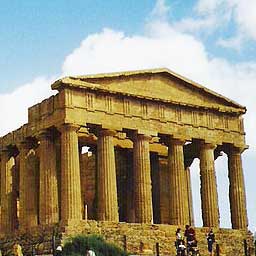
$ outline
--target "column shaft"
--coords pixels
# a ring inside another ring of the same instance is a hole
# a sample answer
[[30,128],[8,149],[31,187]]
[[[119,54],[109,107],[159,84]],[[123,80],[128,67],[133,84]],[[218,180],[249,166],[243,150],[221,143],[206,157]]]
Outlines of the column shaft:
[[29,145],[26,143],[22,143],[18,145],[19,153],[19,161],[20,165],[19,169],[20,173],[19,190],[19,229],[25,229],[27,225],[27,220],[26,193],[28,187],[27,184],[26,180],[27,182],[26,176],[27,178],[26,166],[27,156],[30,149]]
[[160,212],[161,224],[169,224],[170,220],[170,179],[168,169],[168,159],[160,159],[159,162],[160,182]]
[[61,217],[63,224],[67,224],[71,221],[78,221],[82,219],[81,210],[81,196],[80,173],[79,158],[78,137],[77,133],[78,127],[74,125],[65,124],[60,128],[61,134]]
[[194,226],[194,221],[193,204],[192,189],[190,169],[188,166],[185,171],[185,178],[187,190],[187,194],[188,200],[187,199],[188,204],[189,214],[189,225]]
[[39,146],[40,154],[40,176],[39,189],[40,187],[39,196],[39,223],[43,225],[55,223],[59,222],[58,194],[57,172],[56,163],[56,149],[54,144],[53,139],[50,134],[44,133],[39,135],[40,143],[40,148]]
[[12,184],[14,179],[13,178],[15,163],[14,157],[10,157],[8,151],[5,151],[1,153],[1,231],[4,233],[10,233],[14,231],[16,222],[17,219],[15,217],[16,213],[15,200],[15,196]]
[[215,146],[210,144],[203,144],[200,153],[200,167],[201,189],[202,212],[203,222],[203,226],[208,227],[219,227],[219,214],[218,205],[217,186],[215,173],[214,160],[214,152]]
[[188,224],[189,219],[188,204],[184,197],[187,198],[187,191],[185,181],[184,159],[183,150],[183,146],[184,142],[177,140],[171,140],[169,144],[168,153],[168,170],[170,174],[170,224],[175,225],[183,225]]
[[232,228],[235,229],[247,229],[248,222],[247,222],[246,199],[245,193],[244,178],[242,166],[241,151],[234,149],[228,154],[229,180],[230,184],[229,189],[230,204],[231,212],[231,216]]
[[98,219],[104,221],[112,221],[119,222],[118,210],[117,191],[116,172],[115,157],[113,139],[114,132],[107,130],[101,130],[99,133],[97,146],[98,152],[98,173],[97,177],[98,181],[98,204],[97,211]]
[[150,172],[150,159],[149,142],[151,137],[143,135],[137,135],[134,139],[134,155],[133,159],[134,165],[134,188],[135,192],[134,196],[135,212],[135,222],[142,223],[151,223],[153,219],[152,198],[152,188]]

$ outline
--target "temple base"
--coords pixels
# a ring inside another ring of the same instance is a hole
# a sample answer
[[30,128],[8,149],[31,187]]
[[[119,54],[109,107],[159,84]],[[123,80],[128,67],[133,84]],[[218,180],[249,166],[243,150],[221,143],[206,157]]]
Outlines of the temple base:
[[[46,253],[51,253],[52,237],[53,233],[55,232],[58,244],[61,238],[62,241],[76,234],[97,234],[101,235],[109,242],[115,243],[117,245],[121,248],[126,248],[127,251],[138,254],[142,252],[142,247],[151,250],[155,255],[156,251],[156,243],[159,243],[160,249],[160,255],[175,255],[175,249],[174,245],[175,239],[175,232],[178,226],[160,224],[158,225],[145,224],[125,223],[86,221],[81,221],[80,223],[75,225],[38,227],[27,233],[16,232],[7,236],[1,236],[1,244],[3,252],[11,247],[16,240],[21,244],[25,253],[31,252],[32,244],[38,244],[35,248],[37,254],[43,251]],[[253,237],[251,233],[245,230],[219,229],[214,229],[216,240],[220,248],[220,255],[244,255],[244,241],[246,238],[249,255],[254,255]],[[198,246],[201,255],[207,255],[207,244],[205,235],[209,229],[205,228],[196,228],[196,235],[198,242]]]

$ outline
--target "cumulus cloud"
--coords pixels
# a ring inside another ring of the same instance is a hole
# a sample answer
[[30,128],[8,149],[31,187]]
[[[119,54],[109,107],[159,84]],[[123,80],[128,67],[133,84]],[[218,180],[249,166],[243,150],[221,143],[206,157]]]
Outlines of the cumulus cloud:
[[[169,9],[165,4],[164,0],[158,0],[155,8],[145,26],[145,34],[128,36],[121,31],[117,31],[107,28],[104,29],[100,32],[89,35],[82,41],[80,45],[67,56],[62,66],[62,76],[71,75],[80,75],[93,73],[161,67],[166,67],[206,86],[215,91],[227,96],[248,107],[248,112],[245,123],[248,134],[247,138],[251,148],[244,156],[247,168],[251,168],[255,166],[255,162],[252,157],[255,153],[256,138],[254,133],[256,122],[256,118],[254,111],[256,104],[253,99],[256,98],[254,87],[256,82],[256,63],[231,63],[227,60],[210,56],[203,43],[192,34],[180,29],[174,24],[172,24],[165,19],[159,18],[159,16],[165,16]],[[0,95],[0,110],[6,109],[5,112],[0,112],[0,116],[1,120],[6,120],[4,124],[1,128],[2,133],[13,129],[26,120],[26,108],[51,94],[50,87],[52,79],[41,78],[21,87],[11,94],[5,95]],[[218,0],[205,1],[201,0],[197,7],[200,12],[213,12],[221,2],[223,4],[226,0]],[[249,191],[253,186],[250,180],[255,180],[252,172],[246,172],[246,180]],[[249,211],[251,221],[251,226],[256,225],[252,217],[256,210],[256,208],[250,206]],[[197,169],[193,173],[193,180],[194,184],[199,184]],[[196,187],[195,196],[199,197],[199,186],[193,186]],[[12,103],[12,109],[7,112],[10,102]],[[228,210],[225,205],[222,212],[227,212]],[[196,212],[199,216],[200,203]],[[225,216],[224,226],[229,216]],[[249,196],[250,205],[253,205],[252,200]],[[235,0],[233,0],[237,7],[238,5]],[[220,162],[218,166],[224,166]],[[212,3],[207,6],[207,2]],[[222,178],[217,180],[221,182]]]
[[[215,25],[222,26],[226,24],[223,21],[223,17],[225,17],[226,23],[234,23],[236,26],[236,31],[234,35],[230,38],[220,39],[219,44],[225,47],[229,47],[235,49],[240,49],[243,41],[250,40],[256,40],[256,33],[255,29],[256,23],[256,1],[252,0],[199,0],[197,4],[195,9],[198,15],[205,17],[209,16],[212,17],[216,17],[216,21],[220,21],[222,22],[216,22]],[[193,19],[195,23],[197,19]]]
[[54,78],[38,77],[29,83],[22,85],[14,91],[10,93],[4,94],[0,94],[0,118],[1,122],[0,131],[0,136],[1,136],[9,132],[18,128],[22,125],[27,122],[27,109],[31,106],[50,96],[54,92],[50,90],[50,85]]

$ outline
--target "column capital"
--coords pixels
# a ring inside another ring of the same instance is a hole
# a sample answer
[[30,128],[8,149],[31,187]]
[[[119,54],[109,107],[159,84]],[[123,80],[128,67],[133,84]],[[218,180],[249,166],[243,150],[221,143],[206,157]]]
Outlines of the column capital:
[[67,123],[57,126],[57,130],[61,132],[68,131],[73,131],[77,132],[80,128],[82,126],[75,124],[70,123]]
[[23,150],[27,150],[27,151],[33,148],[33,146],[32,142],[28,141],[20,141],[22,142],[18,142],[16,145],[19,151]]
[[181,145],[183,146],[185,144],[186,140],[185,138],[178,137],[174,137],[170,135],[164,135],[160,137],[160,139],[165,145],[169,147],[169,146],[174,145]]
[[240,155],[249,147],[247,146],[240,146],[230,145],[228,152],[229,156],[230,154],[235,155]]
[[117,133],[115,130],[105,129],[100,129],[98,133],[99,136],[115,136]]
[[51,131],[50,131],[46,129],[42,130],[40,130],[36,135],[35,137],[40,141],[42,140],[51,139],[53,137]]
[[5,155],[5,154],[10,152],[8,148],[7,147],[3,147],[2,149],[1,147],[0,154],[0,158],[1,156],[1,155]]
[[201,142],[200,145],[201,149],[210,149],[214,150],[217,146],[215,143],[209,142]]
[[143,140],[151,142],[150,141],[152,140],[152,136],[145,134],[140,134],[136,132],[135,131],[132,135],[131,139],[133,140],[131,141]]

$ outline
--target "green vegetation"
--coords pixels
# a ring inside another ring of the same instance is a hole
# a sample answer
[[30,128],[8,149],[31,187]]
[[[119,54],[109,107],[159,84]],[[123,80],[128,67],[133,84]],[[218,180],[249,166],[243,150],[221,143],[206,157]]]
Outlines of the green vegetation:
[[63,256],[85,256],[86,252],[86,250],[91,249],[96,253],[96,256],[127,256],[128,254],[124,251],[122,250],[118,247],[112,244],[110,244],[104,241],[104,240],[101,236],[95,235],[86,236],[84,235],[78,235],[67,240],[64,245],[63,252]]

